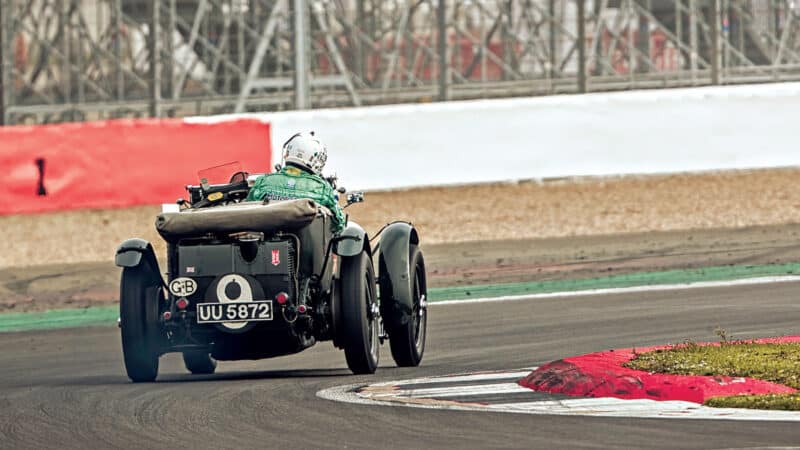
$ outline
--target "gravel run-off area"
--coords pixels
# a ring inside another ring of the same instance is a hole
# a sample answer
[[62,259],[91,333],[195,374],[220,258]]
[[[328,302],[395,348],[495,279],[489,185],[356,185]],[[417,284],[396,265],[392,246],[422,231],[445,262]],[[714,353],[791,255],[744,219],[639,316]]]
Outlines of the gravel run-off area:
[[[800,168],[648,176],[594,177],[414,189],[386,192],[367,192],[366,201],[345,210],[371,234],[389,221],[403,219],[414,223],[421,234],[433,285],[534,279],[551,275],[566,264],[603,262],[584,276],[610,269],[608,259],[647,258],[651,265],[625,265],[631,269],[695,266],[705,263],[740,263],[758,257],[756,249],[772,248],[770,255],[753,260],[762,263],[800,261],[800,250],[794,248],[800,221]],[[161,206],[141,206],[123,209],[89,210],[0,217],[0,226],[7,244],[0,254],[0,310],[37,310],[62,304],[78,306],[114,300],[118,270],[112,265],[115,246],[128,237],[140,237],[153,242],[160,256],[166,250],[153,225]],[[740,253],[728,252],[728,260],[704,260],[702,255],[719,254],[725,249],[741,250],[748,245],[751,250],[743,260]],[[658,258],[670,254],[696,254],[689,264],[685,258],[665,265]],[[747,237],[736,231],[752,229]],[[481,277],[481,267],[490,267]],[[753,227],[767,227],[755,233]]]

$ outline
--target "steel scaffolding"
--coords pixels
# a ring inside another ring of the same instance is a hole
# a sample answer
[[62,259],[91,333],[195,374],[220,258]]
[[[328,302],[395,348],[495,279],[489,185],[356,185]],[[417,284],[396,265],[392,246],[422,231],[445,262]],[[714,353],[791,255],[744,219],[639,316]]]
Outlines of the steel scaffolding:
[[800,79],[800,28],[794,2],[784,0],[190,0],[0,0],[0,121],[7,124],[60,122],[123,117],[158,117],[481,98],[792,80]]

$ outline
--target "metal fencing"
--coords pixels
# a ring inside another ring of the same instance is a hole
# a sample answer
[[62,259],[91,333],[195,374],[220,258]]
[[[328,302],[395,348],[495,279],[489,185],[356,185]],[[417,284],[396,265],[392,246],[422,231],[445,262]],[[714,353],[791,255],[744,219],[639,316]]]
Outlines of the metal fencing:
[[464,99],[793,80],[800,80],[800,30],[795,2],[784,0],[190,0],[0,0],[0,124],[45,123],[126,117],[160,117]]

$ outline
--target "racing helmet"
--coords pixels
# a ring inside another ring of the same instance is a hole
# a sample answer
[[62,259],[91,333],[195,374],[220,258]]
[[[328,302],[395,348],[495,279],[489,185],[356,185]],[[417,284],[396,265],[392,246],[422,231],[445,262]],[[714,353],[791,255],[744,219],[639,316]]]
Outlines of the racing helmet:
[[320,175],[325,165],[327,158],[327,150],[324,144],[317,138],[316,138],[313,132],[301,132],[296,134],[286,141],[283,147],[283,165],[291,164],[308,170],[315,174]]

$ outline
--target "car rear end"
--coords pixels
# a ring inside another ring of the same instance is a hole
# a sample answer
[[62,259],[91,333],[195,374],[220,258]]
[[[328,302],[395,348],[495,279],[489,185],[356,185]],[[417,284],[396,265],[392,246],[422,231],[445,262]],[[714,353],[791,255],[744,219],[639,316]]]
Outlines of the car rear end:
[[170,246],[168,311],[162,318],[176,351],[182,346],[207,346],[216,359],[252,359],[296,352],[312,344],[294,331],[294,316],[287,314],[287,308],[297,297],[299,291],[297,253],[299,244],[295,235],[279,233],[266,240],[260,233],[245,233],[226,240],[203,238],[184,239]]

